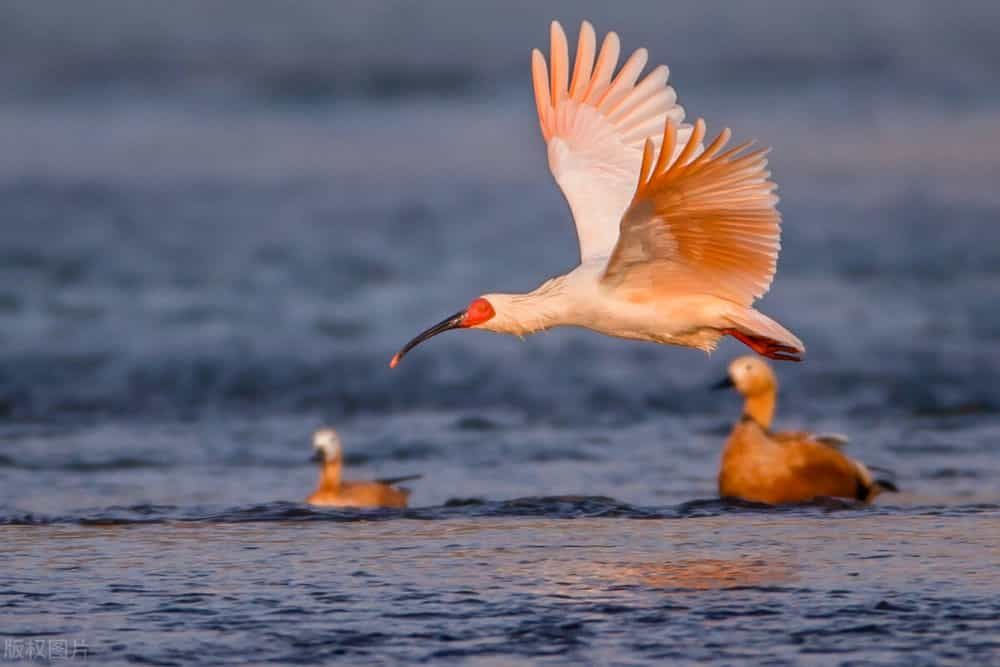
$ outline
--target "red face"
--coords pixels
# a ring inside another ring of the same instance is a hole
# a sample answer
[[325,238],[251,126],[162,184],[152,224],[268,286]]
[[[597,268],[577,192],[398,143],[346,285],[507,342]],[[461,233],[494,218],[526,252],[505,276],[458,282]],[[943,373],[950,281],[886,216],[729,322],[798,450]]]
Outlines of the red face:
[[467,309],[462,322],[462,327],[473,327],[481,324],[491,319],[495,316],[495,310],[488,300],[482,298],[478,298],[471,302]]

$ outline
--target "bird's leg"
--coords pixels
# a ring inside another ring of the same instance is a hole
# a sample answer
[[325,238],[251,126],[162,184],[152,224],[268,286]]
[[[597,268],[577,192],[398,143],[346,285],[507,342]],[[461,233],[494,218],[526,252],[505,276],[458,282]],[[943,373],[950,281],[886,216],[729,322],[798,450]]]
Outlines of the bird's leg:
[[802,360],[795,348],[783,344],[770,338],[748,334],[732,328],[721,329],[722,334],[732,336],[762,356],[773,359],[799,362]]

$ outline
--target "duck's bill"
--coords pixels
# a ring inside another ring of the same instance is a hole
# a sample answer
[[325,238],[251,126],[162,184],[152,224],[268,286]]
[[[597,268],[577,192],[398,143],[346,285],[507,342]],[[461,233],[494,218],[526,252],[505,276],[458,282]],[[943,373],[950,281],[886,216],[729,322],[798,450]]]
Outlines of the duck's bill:
[[443,332],[458,328],[462,328],[466,313],[463,310],[431,327],[418,335],[410,341],[394,356],[390,362],[390,368],[395,368],[404,356],[412,349],[421,343]]
[[309,460],[312,462],[320,463],[325,461],[324,453],[317,448],[310,457]]
[[714,384],[709,387],[713,390],[721,390],[733,387],[734,385],[733,380],[728,376],[717,383]]

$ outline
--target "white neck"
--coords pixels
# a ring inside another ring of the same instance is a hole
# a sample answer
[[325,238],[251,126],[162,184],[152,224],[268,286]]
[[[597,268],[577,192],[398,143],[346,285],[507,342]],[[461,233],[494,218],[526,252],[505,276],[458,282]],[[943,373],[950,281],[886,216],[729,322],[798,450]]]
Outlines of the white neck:
[[558,276],[547,281],[531,292],[524,294],[489,294],[484,296],[494,307],[497,315],[477,328],[520,336],[530,335],[566,323],[568,313],[572,306],[568,298],[567,276]]

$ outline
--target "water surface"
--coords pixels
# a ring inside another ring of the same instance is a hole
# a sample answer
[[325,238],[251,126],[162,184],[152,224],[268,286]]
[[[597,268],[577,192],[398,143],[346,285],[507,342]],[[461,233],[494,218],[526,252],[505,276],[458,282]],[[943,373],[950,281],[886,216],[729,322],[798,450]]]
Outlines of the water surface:
[[[84,643],[93,661],[189,665],[249,662],[653,664],[999,664],[1000,424],[1000,245],[997,229],[1000,119],[993,4],[951,3],[947,14],[904,2],[840,4],[835,12],[782,1],[749,8],[650,2],[617,9],[599,2],[475,9],[454,2],[357,8],[325,2],[216,4],[174,2],[153,8],[108,0],[94,4],[9,2],[0,14],[0,297],[0,638]],[[810,348],[807,363],[780,365],[779,426],[848,434],[852,455],[896,472],[902,491],[866,508],[835,502],[777,510],[713,500],[718,452],[739,407],[737,397],[707,392],[742,346],[728,341],[712,356],[561,329],[523,341],[475,332],[450,333],[413,352],[395,372],[386,363],[404,341],[484,292],[525,290],[574,265],[577,251],[568,212],[548,173],[530,95],[528,49],[543,44],[553,15],[574,28],[585,15],[666,63],[688,113],[770,145],[785,223],[778,280],[759,307],[799,334]],[[350,473],[358,478],[422,473],[406,512],[340,512],[301,505],[315,482],[308,436],[326,423],[343,435]]]

